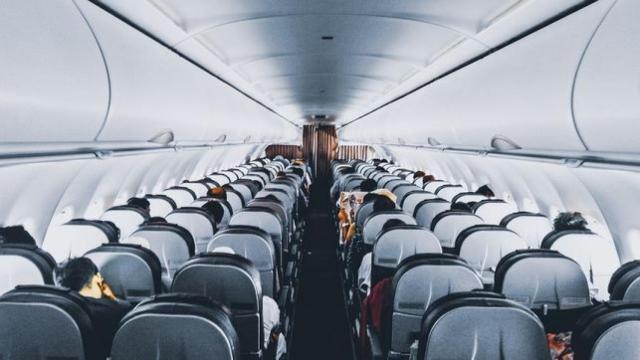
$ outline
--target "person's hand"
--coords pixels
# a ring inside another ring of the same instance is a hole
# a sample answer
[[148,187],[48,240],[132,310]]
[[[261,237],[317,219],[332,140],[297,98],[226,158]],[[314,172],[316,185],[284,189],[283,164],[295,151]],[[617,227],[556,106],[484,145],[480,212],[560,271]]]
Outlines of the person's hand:
[[113,291],[109,285],[107,283],[101,275],[100,278],[100,287],[102,295],[107,298],[111,300],[115,300],[117,299]]

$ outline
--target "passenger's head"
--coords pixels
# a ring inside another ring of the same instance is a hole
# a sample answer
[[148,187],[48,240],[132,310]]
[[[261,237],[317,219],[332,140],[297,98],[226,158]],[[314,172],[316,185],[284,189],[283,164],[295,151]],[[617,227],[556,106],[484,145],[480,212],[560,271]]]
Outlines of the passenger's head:
[[432,181],[434,181],[437,179],[432,175],[426,175],[421,179],[423,179],[423,183],[425,183],[425,184]]
[[362,204],[374,201],[378,196],[382,196],[374,193],[372,193],[371,192],[364,195],[363,199]]
[[14,243],[35,245],[36,243],[35,239],[25,230],[23,226],[19,225],[17,226],[9,226],[0,228],[0,244],[5,243]]
[[556,217],[554,221],[554,228],[556,231],[571,230],[586,230],[588,223],[585,219],[580,212],[563,212]]
[[277,178],[286,178],[286,173],[283,171],[278,171],[276,175]]
[[360,185],[360,190],[364,192],[370,192],[376,190],[377,186],[377,182],[372,179],[366,179],[362,181]]
[[385,211],[394,210],[395,208],[395,204],[392,200],[385,196],[378,196],[374,201],[373,208],[373,212]]
[[424,171],[419,170],[414,173],[414,179],[421,178],[419,177],[424,177],[426,175]]
[[127,201],[127,205],[133,207],[146,211],[150,211],[150,203],[148,200],[144,198],[132,197]]
[[386,173],[387,171],[386,169],[380,166],[377,166],[375,169],[376,171]]
[[451,210],[467,212],[471,213],[472,211],[472,209],[470,205],[464,202],[456,202],[451,205]]
[[207,194],[208,196],[213,198],[220,199],[225,199],[225,201],[227,197],[226,194],[226,190],[222,187],[215,187],[211,189],[207,192]]
[[146,220],[143,224],[145,225],[162,224],[166,224],[168,223],[166,219],[162,217],[157,216],[153,216]]
[[221,203],[217,201],[209,201],[207,202],[201,206],[214,220],[218,225],[222,220],[224,216],[224,209]]
[[476,191],[477,194],[483,195],[489,198],[494,197],[495,195],[492,189],[487,185],[480,186]]
[[83,257],[70,259],[56,270],[56,276],[58,284],[80,293],[81,295],[96,298],[102,298],[102,286],[104,280],[100,274],[96,265],[89,258]]
[[290,171],[295,174],[299,176],[300,177],[304,177],[304,170],[298,167],[292,167]]
[[353,167],[349,166],[348,167],[344,167],[339,170],[339,172],[343,175],[345,175],[355,173],[355,169]]
[[403,226],[407,224],[403,221],[399,219],[389,219],[383,224],[382,229],[383,231],[394,227]]

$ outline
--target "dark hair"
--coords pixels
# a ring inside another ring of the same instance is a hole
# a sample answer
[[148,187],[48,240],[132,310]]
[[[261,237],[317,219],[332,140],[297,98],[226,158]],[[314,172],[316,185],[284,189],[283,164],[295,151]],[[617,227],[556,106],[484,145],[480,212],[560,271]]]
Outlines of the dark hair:
[[362,204],[372,201],[373,201],[378,197],[382,195],[372,193],[371,192],[364,195],[363,199]]
[[554,221],[554,227],[556,231],[571,230],[586,230],[588,222],[584,218],[580,212],[565,212],[558,214]]
[[56,276],[58,284],[75,291],[79,291],[84,287],[89,284],[94,275],[98,274],[98,268],[89,258],[83,257],[70,259],[56,270]]
[[301,177],[304,177],[304,170],[298,167],[292,167],[290,171]]
[[350,167],[344,167],[339,170],[340,174],[344,175],[348,174],[355,173],[355,169],[353,167],[349,166]]
[[133,197],[129,199],[128,198],[127,205],[148,211],[150,208],[150,203],[147,199],[143,198]]
[[217,225],[221,222],[224,215],[224,209],[220,203],[216,201],[209,201],[204,204],[201,206],[215,221]]
[[450,209],[453,210],[468,212],[472,213],[472,209],[470,205],[464,202],[456,202],[451,205]]
[[480,194],[490,198],[490,197],[494,197],[495,195],[492,189],[487,185],[484,185],[480,187],[476,190],[477,195],[478,194]]
[[12,243],[23,244],[36,245],[35,239],[26,231],[22,225],[15,226],[9,226],[0,228],[0,243]]
[[377,166],[375,169],[376,171],[386,173],[387,171],[386,169],[380,166]]
[[378,196],[374,201],[373,208],[373,212],[385,211],[390,210],[394,210],[395,208],[395,203],[390,199],[386,196]]
[[426,182],[434,181],[436,180],[435,176],[431,175],[426,175],[421,179],[423,179],[423,183],[428,183]]
[[162,217],[156,216],[152,217],[151,217],[148,219],[143,223],[144,225],[157,224],[164,224],[168,223],[166,219]]
[[420,170],[419,170],[414,173],[414,178],[418,178],[423,177],[426,175],[424,171]]
[[286,177],[286,173],[283,171],[278,171],[276,175],[276,177],[280,178],[282,177]]
[[386,230],[390,228],[407,225],[406,224],[404,221],[403,221],[399,219],[389,219],[383,224],[382,229],[382,230]]
[[377,189],[377,184],[375,180],[371,179],[364,179],[360,184],[360,190],[363,191],[369,192],[373,191]]

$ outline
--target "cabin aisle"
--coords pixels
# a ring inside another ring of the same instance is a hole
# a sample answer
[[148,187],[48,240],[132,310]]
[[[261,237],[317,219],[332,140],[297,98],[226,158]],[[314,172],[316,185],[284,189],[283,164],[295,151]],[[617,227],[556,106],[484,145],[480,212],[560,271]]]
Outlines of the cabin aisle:
[[291,359],[298,360],[352,360],[352,346],[338,274],[338,267],[335,253],[336,235],[330,215],[328,188],[326,184],[315,183],[312,192],[310,206],[307,212],[307,227],[305,232],[304,247],[305,254],[303,259],[297,303],[293,337],[291,347]]

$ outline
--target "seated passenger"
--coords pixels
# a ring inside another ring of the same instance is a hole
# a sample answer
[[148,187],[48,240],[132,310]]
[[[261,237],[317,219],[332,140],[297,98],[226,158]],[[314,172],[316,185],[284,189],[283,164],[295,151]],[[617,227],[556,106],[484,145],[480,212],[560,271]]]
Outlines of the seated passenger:
[[149,213],[150,211],[150,203],[147,199],[143,198],[133,197],[129,199],[128,198],[127,205],[129,206],[137,208],[144,211],[144,212]]
[[[371,284],[372,252],[368,252],[362,259],[358,272],[357,284],[360,291],[368,296]],[[397,219],[389,219],[383,224],[381,231],[384,231],[389,229],[395,227],[406,225],[406,223],[401,220]]]
[[487,185],[483,185],[476,190],[476,193],[487,197],[488,198],[496,197],[492,189]]
[[25,230],[23,226],[20,225],[16,226],[9,226],[0,228],[0,244],[4,243],[19,244],[36,245],[35,239]]
[[456,202],[451,205],[450,209],[456,211],[461,211],[465,212],[472,213],[472,203],[458,202]]
[[227,198],[225,189],[222,187],[217,187],[210,189],[207,194],[207,196],[213,198],[226,200],[226,198]]
[[70,259],[59,268],[56,272],[57,283],[62,286],[77,292],[85,298],[91,313],[92,323],[96,339],[98,339],[98,352],[106,358],[110,354],[112,342],[120,321],[132,308],[131,304],[125,301],[117,299],[109,286],[99,272],[97,266],[89,259],[81,256],[80,258]]
[[554,231],[577,230],[588,230],[587,226],[588,222],[584,218],[580,212],[564,212],[559,214],[554,220]]
[[[272,350],[276,354],[275,359],[278,360],[286,353],[286,340],[280,329],[280,310],[276,301],[268,296],[262,295],[262,314],[263,322],[264,344],[264,349],[268,351]],[[229,247],[225,246],[214,248],[212,252],[217,253],[235,254],[235,251]],[[273,348],[275,345],[275,349],[269,349],[270,343]]]
[[166,224],[168,223],[166,219],[162,217],[158,216],[153,216],[155,217],[151,217],[144,222],[143,225],[164,224]]
[[220,225],[224,216],[224,209],[222,206],[222,204],[216,201],[210,201],[200,206],[214,219],[216,226]]
[[377,189],[377,184],[375,180],[371,179],[365,179],[360,185],[360,191],[369,193]]

